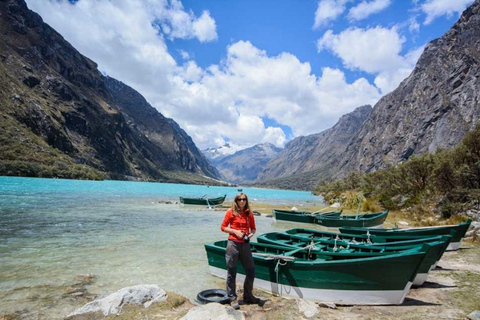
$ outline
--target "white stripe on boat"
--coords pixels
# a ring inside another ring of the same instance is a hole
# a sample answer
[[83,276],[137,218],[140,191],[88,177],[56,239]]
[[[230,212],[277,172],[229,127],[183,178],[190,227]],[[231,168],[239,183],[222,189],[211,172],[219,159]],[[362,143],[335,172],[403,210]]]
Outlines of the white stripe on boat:
[[417,274],[414,280],[412,285],[415,286],[421,286],[426,280],[428,276],[428,273],[417,273]]
[[[403,290],[345,290],[323,289],[303,288],[290,286],[255,278],[255,286],[277,295],[323,302],[332,302],[338,304],[352,304],[377,305],[402,304],[413,282],[408,282]],[[209,266],[212,275],[225,279],[227,275],[227,271],[220,268]],[[237,282],[243,282],[246,276],[237,272]]]
[[460,248],[461,243],[463,239],[459,240],[461,241],[455,242],[450,242],[449,246],[447,247],[446,251],[450,251],[457,250]]

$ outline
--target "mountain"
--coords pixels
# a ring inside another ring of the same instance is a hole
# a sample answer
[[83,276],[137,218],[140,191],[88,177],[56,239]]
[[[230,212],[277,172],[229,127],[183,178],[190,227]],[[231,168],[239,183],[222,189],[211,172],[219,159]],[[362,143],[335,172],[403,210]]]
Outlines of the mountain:
[[259,144],[254,146],[237,152],[232,155],[226,156],[217,163],[216,167],[220,172],[224,180],[233,183],[247,183],[255,181],[257,179],[258,175],[264,168],[268,161],[279,154],[283,150],[270,143],[265,143],[263,144]]
[[[267,164],[263,172],[259,173],[258,180],[263,182],[267,181],[292,176],[288,179],[291,186],[291,188],[312,189],[316,184],[322,175],[329,172],[330,168],[334,166],[340,162],[346,145],[362,126],[365,120],[370,116],[373,108],[369,105],[365,105],[357,108],[352,112],[341,117],[337,123],[331,128],[320,133],[296,138],[287,143],[285,147],[281,153]],[[305,179],[305,176],[298,176],[303,173],[307,173],[313,177],[308,183]],[[295,176],[301,180],[295,183]],[[273,183],[274,186],[279,184]]]
[[211,161],[213,165],[216,165],[219,161],[228,156],[233,154],[241,149],[232,145],[229,143],[225,143],[224,145],[217,148],[208,148],[204,150],[202,150],[203,154]]
[[0,175],[57,176],[72,178],[85,178],[100,177],[120,179],[133,179],[178,182],[206,182],[206,177],[217,178],[219,173],[197,148],[190,137],[171,119],[166,118],[150,105],[138,92],[119,81],[102,75],[94,62],[82,55],[52,28],[45,24],[39,15],[29,10],[23,0],[5,0],[0,2]]
[[478,0],[465,10],[460,18],[444,36],[429,43],[417,63],[412,73],[392,92],[381,99],[374,107],[372,114],[348,145],[342,163],[334,169],[343,174],[350,171],[373,171],[383,168],[387,165],[404,161],[415,155],[435,151],[439,148],[451,148],[457,145],[469,130],[473,129],[480,117],[480,0]]
[[[444,36],[429,43],[422,54],[411,74],[396,89],[379,100],[364,121],[357,122],[360,126],[337,142],[334,127],[319,134],[297,138],[288,143],[281,155],[269,163],[263,173],[259,175],[263,185],[282,187],[294,186],[311,189],[321,179],[345,177],[351,171],[371,172],[407,160],[413,156],[428,152],[434,152],[439,148],[451,148],[457,145],[469,130],[473,129],[480,119],[480,0],[476,0],[470,7],[465,10],[460,18]],[[336,126],[345,120],[340,119]]]

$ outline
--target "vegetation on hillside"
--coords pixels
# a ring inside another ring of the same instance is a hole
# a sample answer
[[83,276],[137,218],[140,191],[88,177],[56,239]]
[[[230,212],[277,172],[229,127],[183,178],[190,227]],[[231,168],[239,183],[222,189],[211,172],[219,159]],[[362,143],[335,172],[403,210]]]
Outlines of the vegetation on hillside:
[[391,166],[387,169],[370,173],[352,172],[343,180],[331,181],[321,181],[314,191],[324,196],[327,202],[337,201],[344,202],[352,198],[345,195],[349,192],[361,193],[368,198],[367,204],[378,203],[383,207],[391,210],[412,209],[419,214],[436,213],[447,219],[458,213],[478,206],[480,202],[480,123],[475,129],[469,132],[455,149],[449,150],[439,150],[433,154],[424,154],[420,156],[415,156],[406,162]]

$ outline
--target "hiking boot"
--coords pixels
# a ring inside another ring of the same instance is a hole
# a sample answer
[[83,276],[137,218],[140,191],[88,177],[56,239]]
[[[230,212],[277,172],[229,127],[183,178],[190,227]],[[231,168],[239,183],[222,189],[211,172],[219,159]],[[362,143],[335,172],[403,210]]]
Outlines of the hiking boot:
[[243,304],[259,304],[261,301],[261,299],[255,297],[251,297],[253,298],[247,299],[242,300],[238,303]]
[[233,309],[238,310],[240,308],[239,303],[236,298],[230,301],[230,305]]

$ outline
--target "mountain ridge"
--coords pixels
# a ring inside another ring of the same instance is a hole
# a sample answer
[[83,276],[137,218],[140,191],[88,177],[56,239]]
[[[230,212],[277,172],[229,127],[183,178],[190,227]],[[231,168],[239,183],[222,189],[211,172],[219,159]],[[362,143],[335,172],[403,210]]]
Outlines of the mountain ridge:
[[270,143],[263,143],[238,151],[231,155],[226,156],[219,160],[216,166],[225,180],[234,183],[251,183],[257,180],[258,175],[270,159],[276,156],[282,149],[277,147]]
[[262,186],[284,186],[286,181],[299,188],[312,190],[314,181],[342,178],[352,171],[372,172],[409,159],[413,156],[443,148],[449,149],[458,145],[469,130],[473,129],[480,119],[480,0],[476,0],[472,5],[463,12],[459,20],[441,37],[432,41],[426,46],[413,71],[395,90],[381,98],[375,105],[369,115],[354,134],[340,146],[341,153],[335,153],[337,160],[331,157],[331,152],[327,149],[314,152],[305,147],[305,152],[294,153],[300,159],[299,163],[315,162],[314,159],[326,161],[322,165],[298,167],[298,163],[289,171],[279,169],[295,162],[291,159],[285,161],[285,154],[291,152],[294,145],[303,140],[310,140],[310,145],[322,145],[327,148],[325,136],[334,135],[328,129],[323,133],[293,140],[289,142],[280,156],[269,163],[259,178],[263,179]]
[[[188,182],[207,183],[205,176],[214,179],[218,178],[218,172],[196,147],[190,137],[171,119],[166,118],[157,111],[136,91],[120,82],[114,84],[112,79],[104,76],[98,71],[96,63],[81,54],[59,34],[47,24],[21,0],[0,1],[0,57],[1,61],[0,78],[0,125],[4,133],[0,156],[0,175],[56,176],[59,167],[79,167],[78,176],[72,176],[66,168],[63,172],[66,177],[91,178],[89,174],[82,175],[83,170],[114,179],[130,179],[172,182]],[[22,145],[21,141],[28,141],[28,148]],[[143,112],[133,112],[137,108]],[[130,97],[125,96],[128,91]]]

